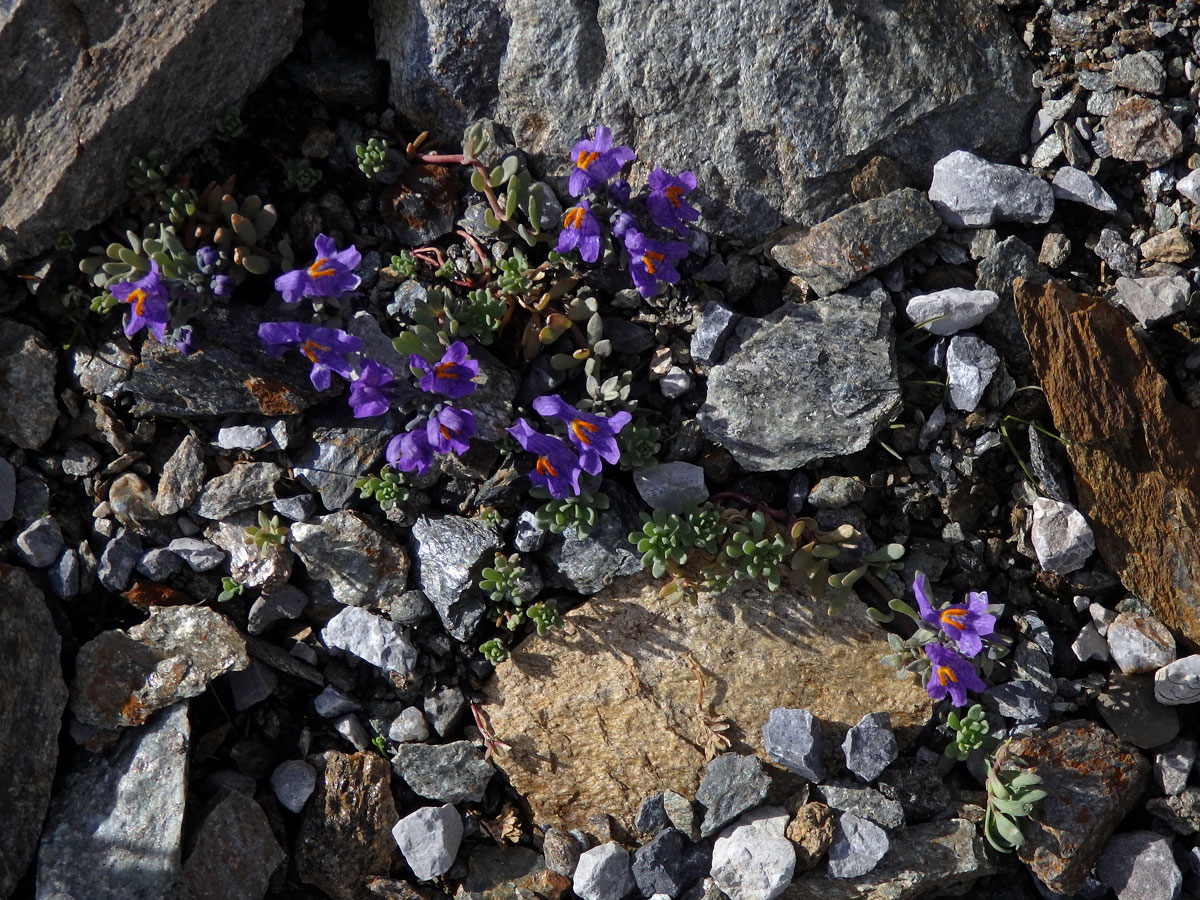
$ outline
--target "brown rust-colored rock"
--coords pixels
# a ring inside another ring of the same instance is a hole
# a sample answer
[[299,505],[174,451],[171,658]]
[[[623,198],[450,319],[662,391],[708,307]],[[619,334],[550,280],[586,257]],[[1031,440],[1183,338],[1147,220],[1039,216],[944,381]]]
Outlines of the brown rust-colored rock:
[[318,888],[337,900],[365,900],[373,896],[366,886],[369,876],[387,876],[396,846],[390,831],[398,819],[390,787],[391,768],[386,760],[374,753],[346,754],[330,750],[323,776],[319,781],[317,793],[307,806],[295,850],[296,872],[303,881]]
[[1023,828],[1028,840],[1017,850],[1019,857],[1051,892],[1068,895],[1077,892],[1115,828],[1139,799],[1151,769],[1147,760],[1135,749],[1098,724],[1073,720],[1013,743],[1010,750],[1029,764],[1031,771],[1041,777],[1047,796],[1034,807]]
[[1074,471],[1081,508],[1090,521],[1101,555],[1130,591],[1149,604],[1161,619],[1192,642],[1200,643],[1200,442],[1200,418],[1193,409],[1176,400],[1145,345],[1116,309],[1101,298],[1075,294],[1059,283],[1037,284],[1019,279],[1013,287],[1016,306],[1055,425],[1064,438]]
[[500,667],[487,687],[491,730],[512,747],[495,760],[532,808],[536,822],[568,829],[582,826],[585,814],[604,810],[631,829],[641,799],[667,789],[693,797],[705,767],[703,720],[697,709],[697,675],[688,658],[703,672],[704,707],[708,718],[728,717],[733,751],[755,753],[767,761],[760,732],[772,707],[808,708],[824,724],[828,766],[836,766],[843,734],[867,712],[886,711],[902,740],[927,722],[932,703],[916,679],[899,680],[879,662],[888,645],[856,599],[834,617],[802,593],[734,585],[724,596],[703,598],[697,606],[656,596],[661,583],[642,575],[619,580],[564,617],[564,627],[543,638],[528,640]]

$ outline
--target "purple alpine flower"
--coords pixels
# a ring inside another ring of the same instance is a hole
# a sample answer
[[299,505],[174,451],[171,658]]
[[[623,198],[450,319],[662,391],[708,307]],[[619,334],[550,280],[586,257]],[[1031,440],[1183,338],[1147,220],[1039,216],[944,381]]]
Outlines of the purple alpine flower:
[[959,652],[968,659],[977,655],[982,651],[982,637],[993,633],[997,617],[987,612],[988,596],[986,592],[970,592],[966,604],[951,605],[939,610],[934,608],[927,592],[924,573],[917,573],[913,586],[921,618],[936,629],[940,630],[954,641]]
[[234,278],[225,274],[219,274],[213,276],[210,283],[210,289],[214,296],[221,298],[229,296],[236,285]]
[[429,440],[426,427],[420,424],[412,430],[396,435],[390,440],[385,453],[388,463],[394,468],[400,471],[415,471],[417,475],[424,475],[432,465],[434,452]]
[[178,338],[174,342],[175,349],[185,356],[191,354],[196,351],[194,330],[189,327],[184,327],[178,330]]
[[619,172],[624,165],[634,159],[636,155],[632,149],[623,145],[612,147],[611,130],[603,126],[597,126],[594,140],[584,140],[577,143],[572,150],[571,157],[576,166],[569,176],[568,188],[571,196],[580,197],[590,186],[597,187],[604,184]]
[[637,222],[634,216],[628,211],[621,211],[611,218],[610,222],[613,234],[617,239],[623,241],[628,233],[637,230]]
[[197,250],[195,256],[197,265],[201,272],[205,274],[213,274],[215,268],[220,262],[220,254],[217,248],[210,245],[205,245]]
[[944,699],[949,694],[955,707],[966,706],[968,690],[978,693],[984,691],[986,687],[972,664],[953,650],[938,643],[929,643],[924,646],[924,650],[932,665],[930,676],[926,689],[930,697],[936,700]]
[[577,247],[584,262],[595,263],[600,256],[600,224],[591,211],[589,201],[583,200],[579,205],[568,209],[563,218],[563,226],[560,232],[555,250],[561,254]]
[[392,370],[387,366],[372,359],[362,359],[357,380],[351,381],[348,401],[355,418],[373,417],[386,413],[390,406],[390,393],[388,388],[395,380]]
[[465,343],[457,341],[450,345],[439,362],[432,365],[419,354],[411,355],[409,361],[411,368],[424,373],[417,384],[423,391],[456,398],[471,394],[477,388],[473,380],[479,373],[479,363],[468,358],[468,349]]
[[448,406],[442,408],[430,416],[426,428],[428,441],[434,451],[440,453],[452,452],[459,456],[469,450],[469,439],[475,435],[476,429],[473,414],[468,410],[461,410]]
[[302,297],[335,297],[357,288],[361,279],[352,272],[361,260],[361,253],[352,245],[338,253],[332,238],[321,233],[314,241],[316,260],[306,268],[293,270],[278,277],[274,283],[275,289],[281,293],[284,302],[291,304],[298,303]]
[[517,441],[523,449],[536,455],[537,459],[529,477],[533,484],[544,487],[555,499],[563,499],[569,496],[577,496],[580,492],[578,480],[582,470],[574,453],[559,439],[538,433],[522,418],[518,418],[515,424],[507,430]]
[[341,330],[294,322],[272,322],[260,324],[258,331],[260,340],[270,356],[279,357],[286,349],[296,349],[313,364],[310,379],[317,390],[325,390],[330,387],[331,373],[335,372],[345,378],[350,379],[354,371],[345,355],[361,350],[362,340]]
[[531,405],[543,417],[559,419],[567,425],[568,435],[579,456],[581,468],[589,474],[600,474],[604,460],[615,465],[621,456],[615,435],[631,420],[631,414],[623,411],[608,417],[601,417],[580,411],[567,403],[558,395],[549,395],[536,398]]
[[648,179],[651,191],[646,200],[647,209],[653,222],[661,227],[674,229],[685,237],[691,231],[685,223],[695,221],[699,218],[699,212],[682,197],[696,188],[696,179],[692,171],[685,171],[676,176],[672,176],[660,167],[656,167]]
[[630,258],[630,272],[635,285],[642,296],[647,298],[658,294],[658,282],[677,284],[681,277],[674,267],[674,262],[685,258],[689,254],[687,245],[678,241],[661,242],[650,238],[638,231],[630,229],[625,235],[624,242]]
[[129,316],[124,326],[125,335],[130,337],[144,328],[148,329],[160,343],[165,342],[165,332],[169,317],[167,286],[162,284],[158,263],[152,260],[150,271],[140,279],[116,284],[109,288],[110,293],[119,301],[129,304]]
[[608,184],[608,193],[610,198],[619,206],[623,208],[628,207],[632,191],[631,187],[626,179],[617,178]]

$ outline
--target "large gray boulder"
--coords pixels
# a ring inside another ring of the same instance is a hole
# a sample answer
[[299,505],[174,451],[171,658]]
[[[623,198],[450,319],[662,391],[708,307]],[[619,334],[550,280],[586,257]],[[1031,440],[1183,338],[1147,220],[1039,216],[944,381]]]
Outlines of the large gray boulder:
[[694,170],[704,196],[699,200],[707,227],[756,239],[779,227],[785,217],[811,225],[849,204],[848,184],[857,164],[880,152],[890,156],[918,183],[925,184],[934,161],[964,147],[1000,161],[1025,146],[1033,99],[1030,74],[1007,23],[989,0],[876,0],[846,4],[837,0],[747,0],[743,3],[660,0],[651,12],[634,0],[563,3],[552,0],[484,0],[469,4],[424,0],[371,0],[379,55],[391,66],[390,100],[405,117],[449,139],[478,116],[491,116],[550,174],[562,176],[573,144],[598,123],[610,126],[617,141],[632,146],[649,166]]
[[0,84],[5,85],[0,124],[0,269],[49,247],[60,231],[87,227],[103,219],[124,198],[131,159],[159,146],[173,159],[204,141],[221,111],[245,97],[288,54],[300,33],[303,0],[292,0],[256,5],[251,16],[242,0],[198,0],[184,4],[165,4],[150,0],[129,0],[116,15],[109,3],[87,0],[63,4],[34,0],[0,3]]

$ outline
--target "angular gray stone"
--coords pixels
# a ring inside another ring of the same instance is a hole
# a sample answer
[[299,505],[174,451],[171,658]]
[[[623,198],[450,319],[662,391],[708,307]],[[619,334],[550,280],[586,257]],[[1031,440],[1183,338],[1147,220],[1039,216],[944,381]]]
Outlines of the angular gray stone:
[[47,573],[47,579],[53,594],[63,600],[79,595],[83,568],[79,552],[71,548],[67,548],[59,558],[55,565]]
[[724,362],[710,371],[707,398],[696,416],[706,436],[726,447],[742,467],[755,472],[793,469],[820,458],[848,455],[866,447],[875,431],[894,417],[901,406],[891,326],[894,311],[885,292],[878,290],[863,298],[842,293],[804,304],[787,303],[766,318],[745,318],[739,323]]
[[546,867],[556,873],[569,878],[573,875],[583,849],[581,845],[571,833],[555,827],[546,829],[542,848]]
[[1114,212],[1117,208],[1117,204],[1098,182],[1084,171],[1070,166],[1064,166],[1056,172],[1051,184],[1053,193],[1056,198],[1081,203],[1102,212]]
[[905,819],[911,823],[931,818],[943,812],[951,801],[950,789],[933,763],[917,758],[901,758],[892,763],[880,777],[878,788],[883,797],[900,802]]
[[180,887],[183,896],[189,898],[218,898],[230,900],[262,900],[273,872],[286,858],[286,854],[276,841],[265,813],[252,797],[234,790],[226,793],[206,815],[195,836],[190,853],[183,865]]
[[1000,303],[999,295],[993,291],[958,288],[950,288],[927,294],[913,296],[906,304],[905,312],[909,319],[933,334],[947,336],[979,325],[988,315],[996,310]]
[[168,895],[179,876],[190,729],[185,702],[160,711],[143,726],[125,732],[115,746],[97,754],[85,754],[75,769],[67,773],[51,804],[41,838],[36,883],[38,900],[84,897],[96,900],[157,900]]
[[318,715],[324,718],[334,718],[361,708],[361,704],[356,700],[332,685],[328,685],[313,699],[313,706]]
[[572,527],[560,535],[546,534],[544,549],[539,557],[543,564],[545,584],[550,587],[559,587],[585,594],[593,594],[623,575],[631,575],[641,571],[641,558],[627,538],[629,534],[640,529],[634,501],[620,486],[611,482],[604,482],[603,489],[610,499],[610,507],[600,513],[587,539],[581,541]]
[[225,552],[213,544],[206,541],[193,538],[178,538],[171,541],[167,548],[185,562],[193,571],[200,572],[208,571],[222,564],[226,556]]
[[143,555],[136,567],[137,571],[154,581],[165,582],[171,577],[183,571],[185,564],[182,559],[166,548],[154,548]]
[[126,590],[133,572],[143,553],[142,543],[138,536],[121,527],[117,533],[106,545],[100,557],[96,572],[98,580],[103,587],[111,591],[118,592]]
[[697,325],[690,344],[690,354],[693,362],[708,366],[715,364],[719,359],[726,340],[732,332],[740,317],[726,306],[718,301],[709,301],[704,307],[700,321]]
[[312,523],[297,523],[292,526],[290,546],[305,564],[311,579],[315,599],[332,600],[351,606],[383,606],[405,592],[409,565],[405,549],[374,528],[369,519],[359,513],[343,510],[318,518]]
[[1136,831],[1115,835],[1111,838],[1100,856],[1096,869],[1096,877],[1100,882],[1114,890],[1119,900],[1174,900],[1179,894],[1182,883],[1182,873],[1174,860],[1170,839],[1149,831]]
[[879,791],[863,786],[845,783],[831,783],[815,786],[815,796],[834,810],[845,813],[851,813],[861,818],[869,820],[889,830],[901,827],[905,824],[905,817],[902,805],[897,801],[888,799]]
[[392,829],[392,833],[401,852],[417,880],[427,881],[448,871],[455,859],[462,841],[463,831],[462,818],[453,805],[447,804],[440,807],[423,807],[400,819]]
[[301,494],[296,496],[275,500],[272,504],[272,509],[280,515],[290,520],[300,522],[307,521],[313,517],[317,511],[317,497],[312,494]]
[[1132,97],[1116,106],[1105,120],[1104,134],[1113,157],[1119,160],[1145,163],[1152,167],[1162,166],[1180,153],[1183,143],[1182,130],[1171,120],[1169,112],[1161,103],[1141,97]]
[[572,878],[572,889],[583,900],[619,900],[637,888],[632,872],[629,852],[617,842],[608,841],[581,854]]
[[315,789],[317,777],[316,769],[305,760],[288,760],[279,764],[272,773],[270,780],[271,787],[282,806],[294,813],[299,813]]
[[1141,94],[1159,94],[1165,89],[1166,73],[1161,61],[1150,52],[1142,51],[1124,56],[1113,62],[1111,73],[1113,82],[1117,85]]
[[193,513],[204,518],[218,520],[235,513],[268,503],[276,498],[276,484],[283,475],[282,469],[274,463],[238,463],[227,474],[216,477],[207,483],[192,507]]
[[1155,756],[1153,773],[1156,782],[1165,795],[1171,796],[1179,794],[1185,787],[1191,771],[1196,762],[1199,745],[1194,738],[1179,738]]
[[192,503],[203,485],[205,472],[202,441],[190,432],[182,440],[165,464],[161,473],[154,503],[156,511],[162,516],[173,515]]
[[1186,176],[1178,180],[1175,186],[1175,190],[1182,196],[1189,200],[1194,205],[1200,203],[1200,170],[1193,170]]
[[1097,697],[1096,706],[1102,718],[1117,736],[1140,748],[1150,749],[1164,745],[1176,737],[1180,729],[1179,715],[1173,707],[1161,705],[1155,698],[1154,681],[1150,675],[1127,675],[1113,673],[1103,693]]
[[14,468],[7,460],[0,456],[0,523],[8,522],[12,517],[16,498],[16,474]]
[[1081,513],[1069,504],[1043,497],[1034,500],[1030,538],[1041,566],[1046,570],[1058,574],[1068,574],[1081,568],[1095,549],[1094,538],[1090,527]]
[[422,742],[428,739],[431,734],[422,711],[416,707],[410,706],[405,709],[392,721],[388,731],[388,739],[399,743]]
[[[0,319],[0,396],[5,399],[0,405],[0,436],[25,449],[38,449],[49,440],[58,416],[55,387],[56,356],[50,343],[42,334],[23,324]],[[0,269],[6,249],[13,235],[3,227],[6,208],[17,184],[0,175],[0,234]],[[10,8],[5,19],[0,22],[0,47],[6,43],[5,38],[15,41],[17,29],[12,23],[31,13],[38,4],[29,2],[16,9]],[[14,132],[0,125],[0,147],[10,144],[22,131]],[[0,173],[19,162],[6,154],[0,154]]]
[[72,442],[67,448],[63,455],[62,464],[64,474],[78,479],[90,474],[98,468],[101,462],[101,458],[98,452],[89,445],[82,442]]
[[423,516],[412,526],[412,536],[415,546],[418,583],[438,613],[447,632],[460,641],[468,640],[481,622],[487,606],[483,592],[477,586],[480,569],[492,562],[494,553],[501,545],[494,528],[478,520],[454,516],[434,518]]
[[772,258],[786,269],[802,277],[817,294],[823,297],[837,292],[890,263],[935,233],[942,224],[937,212],[920,192],[912,188],[904,188],[881,197],[852,206],[819,223],[806,232],[784,238],[770,250]]
[[833,840],[828,851],[828,870],[830,875],[836,878],[854,878],[870,872],[889,850],[891,845],[886,831],[874,823],[850,813],[843,813],[835,823]]
[[137,359],[137,355],[133,352],[128,340],[122,335],[103,342],[96,348],[84,346],[73,349],[73,371],[85,393],[97,396],[115,397],[122,387]]
[[691,505],[698,505],[706,501],[709,495],[703,468],[687,462],[675,461],[650,465],[639,469],[633,473],[634,483],[639,495],[651,509],[660,509],[669,513],[679,513]]
[[345,508],[358,494],[354,482],[365,473],[376,471],[383,462],[386,445],[399,428],[391,415],[364,420],[358,420],[354,426],[339,426],[317,427],[312,430],[312,439],[292,460],[296,480],[307,488],[318,492],[326,509],[333,511]]
[[1116,283],[1117,301],[1132,313],[1143,327],[1147,327],[1184,310],[1190,298],[1190,285],[1185,277],[1162,275],[1136,278],[1119,277]]
[[252,526],[257,527],[259,523],[256,512],[248,510],[233,515],[205,529],[205,537],[229,556],[229,574],[245,587],[261,587],[266,591],[278,590],[288,581],[295,558],[290,543],[278,544],[269,543],[260,548],[248,538],[247,529]]
[[1040,178],[1017,167],[990,162],[964,150],[958,150],[939,160],[934,166],[929,199],[945,221],[954,227],[986,227],[1000,221],[1011,221],[1040,224],[1049,221],[1054,209],[1054,198],[1050,186]]
[[898,755],[898,745],[890,725],[890,718],[887,713],[869,713],[849,729],[842,744],[847,769],[866,782],[874,781]]
[[454,730],[467,710],[467,700],[462,690],[455,686],[448,686],[425,695],[423,702],[425,716],[439,736],[444,737]]
[[1048,718],[1050,710],[1050,698],[1039,686],[1028,680],[1019,679],[989,689],[982,698],[982,704],[986,709],[1011,719],[1018,724],[1031,724],[1043,722]]
[[31,568],[46,568],[56,560],[64,548],[65,544],[59,525],[52,517],[48,516],[36,520],[17,536],[16,544],[21,557]]
[[1111,657],[1125,675],[1157,671],[1176,660],[1175,640],[1171,632],[1163,623],[1152,617],[1129,612],[1123,612],[1118,614],[1109,627],[1106,635]]
[[1176,706],[1200,702],[1200,655],[1190,655],[1174,661],[1155,672],[1154,681],[1154,694],[1157,701],[1166,706]]
[[228,674],[228,683],[236,711],[243,711],[265,700],[273,694],[278,686],[278,678],[272,668],[256,659],[251,659],[249,667]]
[[253,450],[270,445],[272,441],[269,430],[265,426],[245,425],[223,427],[218,430],[216,442],[218,447],[225,450]]
[[819,723],[809,710],[777,708],[771,710],[763,727],[763,744],[770,758],[793,772],[814,783],[822,781],[824,777],[824,768],[822,760],[823,740]]
[[357,607],[346,607],[326,624],[321,633],[323,641],[332,649],[343,650],[381,669],[407,675],[414,670],[417,660],[417,650],[404,634],[401,625]]
[[721,833],[714,843],[710,873],[719,889],[732,900],[770,900],[785,891],[795,871],[796,851],[784,835],[789,817],[787,811],[778,807],[764,807],[747,814]]
[[859,478],[847,476],[831,475],[823,478],[813,486],[806,501],[816,509],[842,509],[862,499],[866,493],[866,485]]
[[59,750],[58,737],[68,696],[60,664],[61,640],[42,595],[23,570],[0,563],[0,628],[4,649],[3,677],[0,681],[0,767],[12,788],[7,792],[4,815],[0,816],[0,896],[9,897],[33,859],[50,799]]
[[264,591],[254,602],[248,614],[247,629],[250,634],[258,635],[262,633],[274,623],[283,620],[296,619],[309,603],[309,598],[294,585],[286,584],[273,591]]
[[1094,253],[1110,267],[1121,275],[1131,277],[1137,274],[1139,266],[1139,256],[1137,251],[1125,240],[1117,229],[1112,227],[1104,227],[1094,248]]
[[736,753],[724,753],[713,759],[708,765],[696,793],[695,800],[706,808],[700,832],[702,838],[712,835],[743,813],[762,803],[766,798],[771,781],[757,756],[742,756]]
[[413,743],[401,744],[392,760],[392,768],[418,796],[445,803],[480,802],[494,771],[492,764],[482,758],[480,751],[471,742],[459,741],[441,745]]
[[[137,138],[153,134],[154,145],[169,149],[173,162],[211,136],[213,122],[231,104],[239,103],[290,51],[301,31],[301,2],[280,3],[254,21],[245,21],[238,2],[207,0],[186,9],[163,9],[151,2],[138,2],[102,29],[82,11],[67,17],[35,0],[8,4],[0,36],[5,61],[2,83],[15,85],[7,115],[24,127],[6,126],[0,133],[0,246],[0,267],[47,249],[64,229],[71,233],[100,222],[129,196],[126,181],[133,156],[145,152]],[[49,154],[37,152],[47,141],[53,146],[74,148],[71,153]],[[228,47],[230,60],[210,52],[212,46]],[[96,52],[102,34],[107,53]]]
[[[656,28],[645,29],[641,5],[613,2],[598,7],[490,0],[466,8],[424,0],[414,4],[374,3],[377,52],[391,67],[390,99],[400,115],[422,128],[441,129],[454,138],[478,116],[494,117],[539,164],[566,173],[565,159],[576,141],[597,121],[614,127],[614,141],[635,147],[642,159],[677,169],[693,169],[707,194],[705,226],[755,242],[782,224],[781,215],[811,224],[849,203],[849,182],[863,160],[878,152],[903,163],[910,177],[926,177],[932,162],[959,146],[1004,157],[1025,147],[1027,118],[1033,107],[1028,70],[1008,24],[983,0],[910,6],[891,0],[869,8],[817,0],[707,7],[700,13],[681,2],[656,10]],[[549,71],[544,59],[587,60],[569,72]],[[622,47],[622,53],[591,55],[596,47]],[[820,48],[812,53],[791,53],[795,47]]]
[[676,399],[683,396],[692,389],[694,382],[690,373],[678,366],[672,366],[663,376],[659,382],[660,389],[664,397],[668,399]]
[[946,365],[949,382],[949,399],[952,407],[965,412],[971,412],[975,410],[992,380],[999,370],[1001,362],[999,355],[989,344],[972,335],[956,335],[950,340],[946,353]]

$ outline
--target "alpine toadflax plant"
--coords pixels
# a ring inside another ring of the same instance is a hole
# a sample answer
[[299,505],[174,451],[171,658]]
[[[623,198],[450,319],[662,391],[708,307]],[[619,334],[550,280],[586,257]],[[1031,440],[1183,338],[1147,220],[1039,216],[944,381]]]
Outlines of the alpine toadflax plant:
[[316,260],[306,268],[293,270],[278,277],[274,283],[275,289],[281,293],[285,303],[296,304],[304,297],[337,297],[356,289],[361,280],[352,272],[361,260],[361,253],[352,245],[338,252],[332,238],[322,234],[315,239],[314,245]]
[[348,379],[353,375],[353,369],[347,355],[362,349],[362,340],[341,330],[296,322],[261,323],[258,330],[259,339],[270,356],[278,357],[288,349],[295,349],[313,364],[309,379],[317,390],[327,390],[331,384],[331,372]]
[[165,342],[165,333],[169,317],[168,292],[161,279],[158,263],[152,260],[149,272],[139,280],[112,285],[110,292],[118,301],[129,304],[129,315],[124,326],[126,336],[132,336],[146,327],[159,342]]

